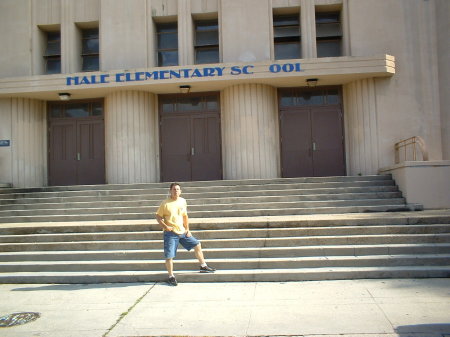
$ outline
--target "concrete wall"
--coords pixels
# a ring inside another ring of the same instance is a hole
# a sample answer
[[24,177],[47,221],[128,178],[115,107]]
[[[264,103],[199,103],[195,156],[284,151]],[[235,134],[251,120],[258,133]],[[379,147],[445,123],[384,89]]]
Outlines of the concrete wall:
[[272,11],[269,0],[229,0],[221,2],[221,27],[223,62],[253,62],[266,60],[271,58],[271,29],[261,29],[261,27],[271,27],[272,18]]
[[380,173],[385,174],[390,173],[393,177],[402,192],[408,203],[418,203],[423,205],[425,209],[450,208],[450,161],[420,161],[408,162],[408,161],[393,166],[381,169]]
[[[12,130],[11,126],[12,120],[11,121],[12,116],[11,105],[11,99],[0,99],[0,140],[7,140],[11,141],[12,137]],[[11,145],[7,147],[0,147],[0,183],[12,183],[12,149]]]
[[443,155],[443,159],[450,160],[450,95],[448,94],[450,86],[450,64],[449,60],[450,50],[450,1],[446,0],[436,0],[436,18],[437,32],[438,50],[439,84],[441,119],[441,124]]
[[4,0],[0,2],[0,33],[0,44],[1,48],[0,57],[0,78],[7,77],[14,77],[31,75],[31,55],[30,51],[31,47],[31,37],[30,33],[31,19],[31,8],[29,0],[22,1],[10,0]]
[[[320,85],[332,80],[334,85],[342,85],[344,89],[344,110],[347,168],[348,174],[373,174],[380,168],[394,163],[394,142],[413,136],[420,136],[425,140],[431,160],[450,159],[450,98],[448,92],[450,77],[448,58],[449,52],[449,25],[450,3],[446,0],[183,0],[0,0],[0,30],[5,33],[0,35],[0,89],[5,78],[38,75],[43,73],[44,30],[60,29],[62,37],[62,73],[76,73],[81,69],[80,46],[80,28],[95,26],[100,28],[101,70],[147,68],[155,66],[154,22],[168,20],[179,22],[179,65],[191,65],[193,61],[193,20],[200,18],[219,18],[222,61],[229,63],[268,61],[273,56],[272,35],[272,12],[299,13],[301,20],[303,60],[298,61],[303,64],[316,56],[314,14],[315,10],[329,8],[342,10],[344,55],[355,56],[393,55],[397,59],[394,77],[355,79],[350,80],[335,73],[330,79],[322,79],[320,74],[326,74],[327,69],[322,63],[317,71]],[[236,131],[228,130],[240,118],[236,111],[258,124],[270,115],[264,125],[274,127],[269,133],[270,146],[260,137],[261,145],[250,140],[251,150],[266,151],[271,165],[267,170],[262,168],[265,159],[252,159],[252,168],[243,167],[241,173],[235,173],[237,156],[223,150],[225,177],[279,176],[279,148],[272,147],[278,142],[276,112],[276,86],[305,86],[304,78],[298,83],[278,78],[276,82],[266,79],[240,84],[230,79],[226,86],[202,85],[193,80],[193,91],[196,83],[200,91],[222,90],[224,120],[223,145],[232,147]],[[40,115],[42,107],[17,103],[14,110],[12,102],[26,102],[15,93],[0,97],[0,134],[0,138],[15,137],[14,123],[23,124],[15,114]],[[158,169],[149,164],[135,173],[113,172],[122,160],[117,150],[123,145],[115,144],[107,160],[110,182],[152,180],[158,180]],[[131,104],[137,88],[114,88],[114,92],[91,87],[84,91],[93,97],[107,97],[106,118],[122,116],[123,102]],[[0,178],[28,184],[30,174],[23,174],[17,159],[23,155],[13,145],[8,149],[0,149],[0,169],[4,168]],[[36,98],[33,102],[56,99],[57,93],[66,90],[63,77],[54,76],[28,77],[37,89],[41,80],[54,79],[51,86],[42,91],[41,97],[34,89],[20,93],[20,97]],[[152,106],[158,93],[176,93],[179,85],[164,86],[139,89],[154,92],[147,98],[138,98],[140,106],[132,107],[129,114],[144,115],[144,106],[150,107],[148,118],[156,118],[156,109]],[[157,139],[151,137],[151,145],[147,145],[150,157],[157,156]],[[39,116],[35,130],[41,130],[45,140],[46,130],[42,123],[45,117]],[[157,129],[155,122],[146,126],[153,137]],[[249,125],[248,133],[254,133],[258,125]],[[119,125],[110,118],[111,132]],[[264,91],[268,96],[247,97],[244,93],[257,96]],[[15,88],[16,83],[12,80],[4,85]],[[119,106],[113,107],[110,102],[117,99]],[[240,133],[237,139],[246,139],[247,135]],[[31,149],[36,150],[36,144],[30,142]],[[36,184],[46,180],[38,177]],[[224,118],[233,118],[229,124]],[[262,117],[253,116],[257,111]]]
[[352,56],[386,53],[395,56],[397,66],[395,75],[391,80],[375,79],[376,103],[378,129],[380,168],[394,163],[394,154],[393,147],[396,142],[414,136],[421,136],[425,141],[430,153],[430,159],[442,159],[442,143],[440,122],[441,116],[439,100],[439,87],[437,61],[437,52],[435,14],[435,1],[407,0],[359,0],[349,2],[350,47]]
[[149,29],[152,25],[151,18],[147,12],[147,0],[102,0],[101,5],[101,34],[102,38],[101,43],[101,70],[143,68],[154,64],[148,64],[148,48],[146,47],[148,43],[148,33]]
[[47,183],[47,149],[46,145],[47,141],[45,105],[43,101],[18,98],[0,99],[0,139],[10,140],[10,147],[0,147],[0,182],[5,183],[9,183],[16,187],[34,187],[45,186]]

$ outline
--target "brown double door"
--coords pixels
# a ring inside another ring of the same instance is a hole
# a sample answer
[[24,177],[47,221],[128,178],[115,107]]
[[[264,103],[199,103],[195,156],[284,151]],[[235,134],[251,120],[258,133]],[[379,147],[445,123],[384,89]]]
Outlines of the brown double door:
[[325,90],[319,90],[313,93],[297,93],[292,101],[285,100],[285,106],[281,101],[280,117],[281,151],[283,177],[341,176],[345,174],[345,163],[343,130],[342,111],[339,103],[340,99],[338,91],[333,90],[331,95]]
[[164,96],[160,101],[160,128],[161,160],[161,181],[189,181],[218,180],[222,178],[221,162],[220,121],[218,95],[213,94],[204,96]]
[[104,123],[102,111],[102,107],[92,107],[90,102],[86,105],[81,106],[73,104],[73,109],[69,106],[62,106],[59,104],[55,107],[50,106],[49,131],[49,185],[57,186],[66,185],[101,184],[105,184],[105,155],[104,132]]

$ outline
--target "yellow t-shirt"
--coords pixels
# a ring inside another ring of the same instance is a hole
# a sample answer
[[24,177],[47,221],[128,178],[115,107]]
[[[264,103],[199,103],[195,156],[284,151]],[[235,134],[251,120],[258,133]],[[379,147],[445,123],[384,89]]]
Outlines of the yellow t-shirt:
[[171,198],[166,199],[162,202],[156,214],[163,218],[167,225],[169,225],[169,222],[174,225],[173,231],[177,234],[184,234],[186,230],[184,227],[183,218],[184,215],[187,215],[187,204],[185,198],[178,197],[176,201]]

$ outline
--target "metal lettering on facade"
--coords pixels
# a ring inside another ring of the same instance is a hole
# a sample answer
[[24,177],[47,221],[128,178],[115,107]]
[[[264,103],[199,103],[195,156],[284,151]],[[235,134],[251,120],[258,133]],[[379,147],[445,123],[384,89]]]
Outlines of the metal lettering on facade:
[[[66,86],[77,85],[115,83],[156,80],[181,79],[190,79],[212,77],[220,77],[226,75],[238,76],[241,75],[253,75],[255,72],[255,65],[247,65],[243,66],[237,65],[238,66],[224,67],[185,68],[173,70],[160,70],[129,72],[123,72],[112,74],[102,74],[83,76],[70,76],[66,77]],[[270,64],[263,72],[280,73],[301,72],[300,63],[292,63],[278,64]]]

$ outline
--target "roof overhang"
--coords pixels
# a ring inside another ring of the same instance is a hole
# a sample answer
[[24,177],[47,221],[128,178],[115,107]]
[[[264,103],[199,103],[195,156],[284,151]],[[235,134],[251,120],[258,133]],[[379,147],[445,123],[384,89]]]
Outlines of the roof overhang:
[[257,62],[251,63],[226,63],[169,67],[161,67],[126,70],[114,70],[103,72],[84,72],[69,74],[43,75],[0,79],[0,98],[11,97],[24,97],[45,100],[57,100],[60,92],[70,93],[72,99],[103,97],[114,91],[121,90],[135,90],[151,92],[156,94],[179,93],[179,85],[191,85],[191,92],[219,91],[233,85],[247,83],[258,83],[270,85],[274,87],[297,87],[306,86],[306,80],[312,78],[318,78],[318,85],[341,85],[361,79],[377,77],[391,77],[395,72],[395,57],[388,55],[379,55],[370,57],[338,57]]

